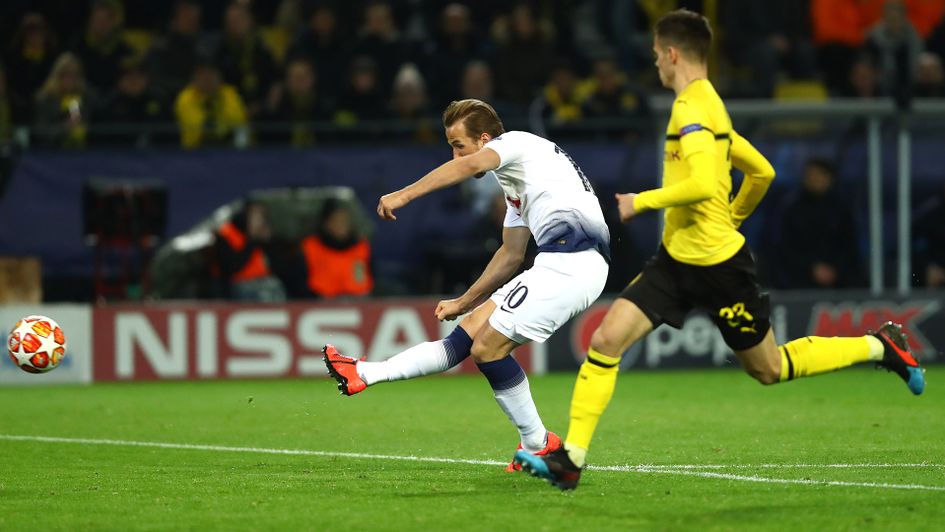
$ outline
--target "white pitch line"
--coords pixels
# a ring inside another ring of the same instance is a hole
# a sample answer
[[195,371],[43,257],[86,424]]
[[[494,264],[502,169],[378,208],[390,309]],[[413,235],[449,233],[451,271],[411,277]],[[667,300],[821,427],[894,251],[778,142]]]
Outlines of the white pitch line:
[[645,472],[659,474],[668,474],[732,480],[764,483],[814,485],[823,485],[853,487],[916,490],[937,491],[945,491],[945,486],[935,486],[916,484],[902,484],[863,482],[836,481],[804,479],[780,479],[765,477],[688,470],[654,469],[639,468],[631,470],[639,472]]
[[288,449],[245,447],[141,441],[102,439],[48,437],[42,436],[6,435],[0,434],[0,440],[49,442],[50,443],[70,443],[96,445],[130,446],[173,449],[266,454],[293,455],[390,460],[442,463],[450,463],[480,465],[507,465],[508,462],[502,462],[491,460],[460,459],[436,457],[424,457],[405,455],[389,455],[296,449]]
[[[384,460],[500,466],[508,463],[499,461],[416,456],[408,455],[390,455],[332,451],[247,447],[125,440],[53,437],[29,435],[8,435],[0,434],[0,440],[102,445],[244,453],[331,457]],[[698,467],[713,468],[728,467],[720,464],[709,464],[702,466],[689,464],[680,466],[667,465],[611,466],[588,466],[588,469],[605,472],[627,472],[680,475],[764,483],[819,485],[892,489],[945,491],[945,486],[935,486],[915,484],[899,484],[866,482],[824,481],[801,479],[782,479],[701,471],[694,471]],[[938,467],[938,465],[910,464],[900,464],[904,467]],[[895,467],[899,464],[872,464],[879,467]],[[817,467],[813,464],[796,464],[800,466]],[[828,464],[827,466],[847,466],[844,464]],[[777,467],[777,464],[761,464],[765,466]]]
[[[760,464],[648,464],[626,467],[639,467],[659,469],[782,469],[823,468],[850,469],[861,468],[865,469],[880,468],[945,468],[945,464],[927,463],[874,463],[844,464],[840,463],[828,464],[799,463],[795,464],[788,463],[783,464],[764,463]],[[606,466],[610,467],[620,467],[618,466]]]

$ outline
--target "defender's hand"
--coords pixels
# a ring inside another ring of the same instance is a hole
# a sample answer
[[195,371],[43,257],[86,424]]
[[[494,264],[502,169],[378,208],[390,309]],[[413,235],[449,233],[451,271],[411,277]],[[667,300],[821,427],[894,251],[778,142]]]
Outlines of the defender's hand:
[[614,195],[617,200],[619,214],[621,222],[626,222],[636,215],[637,211],[634,207],[634,199],[637,194],[633,193],[619,194],[620,193]]
[[392,193],[387,194],[381,197],[376,210],[378,215],[385,220],[396,220],[397,218],[394,214],[394,210],[404,206],[408,203],[401,192],[397,191]]
[[437,306],[435,313],[436,318],[441,321],[452,321],[464,314],[468,311],[465,304],[461,302],[459,298],[440,301]]

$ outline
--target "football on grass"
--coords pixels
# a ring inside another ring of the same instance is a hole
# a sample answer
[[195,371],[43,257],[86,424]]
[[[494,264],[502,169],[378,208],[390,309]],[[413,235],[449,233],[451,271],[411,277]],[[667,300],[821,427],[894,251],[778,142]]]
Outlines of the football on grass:
[[10,333],[7,344],[10,358],[21,369],[30,373],[44,373],[55,369],[59,365],[66,353],[66,339],[60,326],[51,318],[40,315],[31,315],[19,320]]

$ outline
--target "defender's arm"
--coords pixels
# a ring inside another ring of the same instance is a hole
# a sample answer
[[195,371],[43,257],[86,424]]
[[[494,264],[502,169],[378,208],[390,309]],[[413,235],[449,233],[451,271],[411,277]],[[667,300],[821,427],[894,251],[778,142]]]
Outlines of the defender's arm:
[[633,198],[633,207],[636,212],[686,205],[706,200],[713,196],[718,186],[717,166],[718,150],[715,134],[708,126],[709,122],[707,115],[697,102],[687,101],[677,101],[674,105],[672,121],[682,125],[679,129],[679,139],[681,155],[689,167],[689,177],[670,186],[643,192]]
[[745,139],[739,135],[733,129],[731,152],[733,165],[744,173],[744,179],[738,192],[730,207],[734,224],[736,228],[753,212],[765,194],[775,176],[775,172],[771,164]]

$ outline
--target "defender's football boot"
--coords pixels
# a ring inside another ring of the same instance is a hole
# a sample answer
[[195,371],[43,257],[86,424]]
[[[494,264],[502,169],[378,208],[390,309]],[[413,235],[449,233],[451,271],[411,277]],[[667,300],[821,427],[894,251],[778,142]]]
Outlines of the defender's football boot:
[[[533,454],[536,456],[543,456],[560,448],[562,445],[561,438],[551,431],[547,431],[546,440],[546,444],[544,448],[536,453]],[[522,470],[521,466],[513,461],[505,469],[506,472],[513,472]],[[524,451],[520,442],[515,452]]]
[[365,382],[359,375],[356,369],[357,359],[341,355],[333,345],[328,344],[323,347],[323,358],[329,373],[337,382],[340,393],[347,396],[351,396],[364,390],[368,386]]
[[884,343],[885,348],[882,361],[877,362],[877,366],[897,374],[905,381],[910,391],[916,395],[922,394],[925,386],[925,379],[924,370],[913,356],[907,342],[907,336],[902,331],[902,326],[891,321],[884,324],[872,335]]
[[543,456],[535,456],[523,450],[518,451],[515,455],[513,462],[521,466],[523,470],[533,476],[545,479],[554,486],[562,490],[572,490],[576,488],[583,469],[576,466],[569,457],[565,449],[562,447]]

